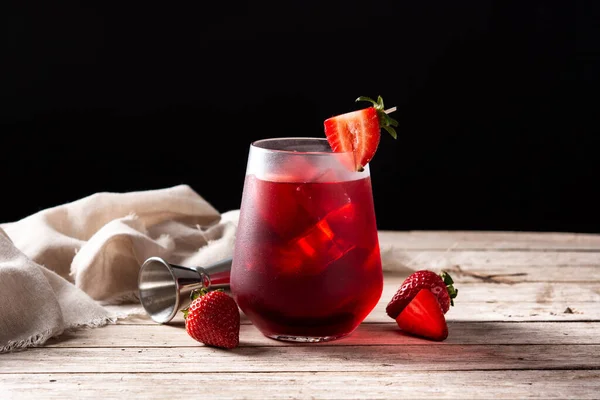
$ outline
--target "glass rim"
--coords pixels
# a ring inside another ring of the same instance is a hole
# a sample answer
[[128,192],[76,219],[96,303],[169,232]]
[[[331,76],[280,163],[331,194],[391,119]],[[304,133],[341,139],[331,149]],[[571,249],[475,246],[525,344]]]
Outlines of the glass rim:
[[[292,136],[288,137],[276,137],[260,139],[251,142],[251,147],[254,148],[269,152],[293,155],[307,155],[330,156],[338,156],[352,153],[352,151],[342,152],[334,152],[329,146],[329,144],[326,138],[318,137],[295,137]],[[326,144],[328,149],[327,151],[313,150],[315,151],[298,150],[282,149],[266,147],[261,146],[261,144],[272,142],[278,142],[276,141],[287,142],[293,141],[302,142],[316,142],[322,144]]]

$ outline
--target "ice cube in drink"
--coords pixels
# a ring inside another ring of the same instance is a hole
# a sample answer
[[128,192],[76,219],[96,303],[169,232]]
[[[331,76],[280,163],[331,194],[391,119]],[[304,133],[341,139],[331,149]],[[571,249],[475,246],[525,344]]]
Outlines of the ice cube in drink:
[[351,333],[373,308],[381,296],[382,284],[381,264],[370,181],[369,177],[345,181],[296,183],[268,181],[249,175],[246,180],[242,205],[245,215],[240,215],[234,257],[235,269],[232,273],[232,290],[241,309],[266,336],[338,337]]

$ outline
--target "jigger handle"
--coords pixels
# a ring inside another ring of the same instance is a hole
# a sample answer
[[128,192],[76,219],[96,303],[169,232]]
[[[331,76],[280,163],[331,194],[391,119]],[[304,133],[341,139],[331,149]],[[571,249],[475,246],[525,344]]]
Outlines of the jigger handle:
[[230,275],[232,263],[232,257],[223,259],[207,266],[202,267],[200,266],[195,267],[196,270],[202,278],[204,286],[207,290],[229,289],[230,283]]

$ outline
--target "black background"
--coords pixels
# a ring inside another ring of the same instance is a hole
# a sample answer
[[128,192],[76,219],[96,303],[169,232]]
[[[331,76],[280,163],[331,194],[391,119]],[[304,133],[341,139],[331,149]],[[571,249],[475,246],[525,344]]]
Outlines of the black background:
[[397,106],[398,141],[385,134],[370,168],[380,229],[460,229],[600,232],[598,89],[600,2],[596,1],[280,1],[163,2],[117,1],[83,1],[11,2],[0,15],[3,27],[0,125],[1,223],[15,220],[42,209],[101,191],[145,190],[187,183],[222,212],[239,206],[249,143],[255,139],[278,136],[323,136],[322,120],[332,115],[356,109],[355,97],[382,95],[387,107]]

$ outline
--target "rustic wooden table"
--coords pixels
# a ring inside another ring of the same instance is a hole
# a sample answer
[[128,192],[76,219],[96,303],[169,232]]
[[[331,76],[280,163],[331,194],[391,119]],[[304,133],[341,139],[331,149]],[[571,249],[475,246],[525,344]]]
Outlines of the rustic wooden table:
[[[181,318],[170,325],[158,325],[143,317],[118,324],[64,335],[41,348],[0,355],[0,398],[206,398],[327,398],[331,399],[450,398],[600,398],[600,235],[492,232],[384,232],[380,233],[382,252],[386,270],[384,291],[380,303],[356,332],[342,340],[320,344],[289,344],[264,338],[243,316],[240,347],[231,351],[204,347],[187,336]],[[456,305],[448,312],[449,336],[445,342],[435,343],[403,335],[385,312],[385,305],[410,271],[422,268],[451,271],[459,289]]]

